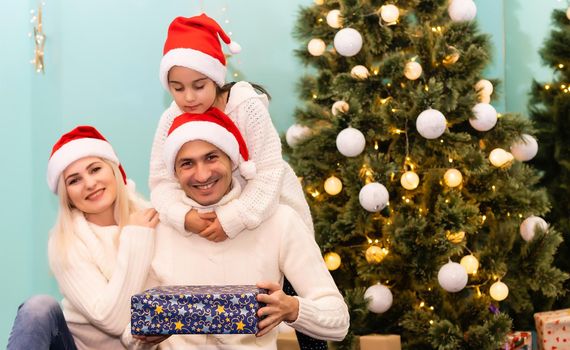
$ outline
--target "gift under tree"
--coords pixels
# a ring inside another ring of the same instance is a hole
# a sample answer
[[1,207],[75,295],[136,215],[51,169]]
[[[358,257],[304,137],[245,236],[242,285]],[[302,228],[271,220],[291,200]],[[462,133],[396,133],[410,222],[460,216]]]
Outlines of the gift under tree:
[[552,266],[552,257],[561,241],[560,234],[541,218],[551,209],[544,190],[537,187],[539,174],[525,163],[535,153],[534,142],[523,142],[535,132],[529,120],[516,115],[498,113],[490,103],[497,80],[486,80],[482,72],[490,60],[489,37],[480,33],[475,20],[476,6],[472,0],[422,0],[398,1],[320,0],[300,11],[295,33],[303,45],[297,55],[312,69],[299,83],[299,93],[305,104],[296,111],[296,123],[286,133],[286,153],[302,182],[311,206],[316,234],[328,266],[351,308],[351,332],[339,348],[354,349],[357,335],[377,333],[401,335],[403,349],[496,349],[504,344],[514,318],[518,330],[533,324],[533,295],[557,296],[567,275]]

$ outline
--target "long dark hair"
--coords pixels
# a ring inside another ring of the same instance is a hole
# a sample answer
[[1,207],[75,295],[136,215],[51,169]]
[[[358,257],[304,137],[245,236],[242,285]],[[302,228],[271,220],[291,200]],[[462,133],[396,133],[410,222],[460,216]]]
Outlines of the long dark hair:
[[[220,88],[217,84],[216,87],[216,93],[219,97],[222,93],[229,92],[233,86],[237,82],[230,82],[228,83],[227,83],[221,87]],[[262,86],[254,83],[250,83],[255,90],[260,93],[267,95],[268,99],[271,100],[271,96],[266,89]]]

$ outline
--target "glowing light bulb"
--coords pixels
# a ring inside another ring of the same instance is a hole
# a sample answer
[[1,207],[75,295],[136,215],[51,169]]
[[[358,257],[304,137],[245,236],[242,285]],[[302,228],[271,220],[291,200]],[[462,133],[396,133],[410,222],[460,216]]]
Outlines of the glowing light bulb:
[[419,184],[419,177],[415,172],[411,171],[407,171],[401,176],[400,180],[402,187],[403,187],[408,190],[412,190],[417,188]]
[[326,254],[325,254],[324,258],[327,268],[331,271],[333,271],[339,268],[341,264],[341,259],[340,255],[334,252],[330,252]]
[[451,187],[455,187],[459,186],[462,182],[462,175],[460,171],[452,168],[447,170],[444,175],[444,180],[447,186]]
[[489,159],[492,165],[496,167],[501,167],[509,165],[512,161],[513,161],[514,157],[510,152],[508,152],[501,148],[494,148],[489,155]]
[[490,288],[490,295],[494,300],[501,301],[507,298],[508,294],[509,294],[509,290],[507,285],[499,280],[499,281],[495,282]]
[[318,38],[315,38],[310,40],[307,46],[309,53],[313,56],[320,56],[324,53],[326,49],[326,45],[324,41],[323,40]]
[[464,267],[468,274],[476,274],[477,271],[479,266],[479,263],[475,256],[474,257],[472,254],[464,256],[459,263]]
[[341,192],[343,186],[341,180],[334,176],[331,176],[325,181],[324,186],[325,191],[330,195],[334,196]]

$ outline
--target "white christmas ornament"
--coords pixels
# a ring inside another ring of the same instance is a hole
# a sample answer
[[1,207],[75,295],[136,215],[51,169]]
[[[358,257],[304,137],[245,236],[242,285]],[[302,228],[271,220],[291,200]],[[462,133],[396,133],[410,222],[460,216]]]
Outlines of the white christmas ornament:
[[460,171],[452,168],[447,170],[444,175],[444,181],[446,185],[453,188],[459,186],[462,182],[462,175]]
[[514,158],[512,154],[500,148],[496,148],[491,151],[489,155],[489,159],[492,165],[496,167],[502,167],[510,164]]
[[313,56],[320,56],[324,53],[326,49],[326,45],[324,41],[323,40],[318,38],[315,38],[310,40],[307,46],[309,53]]
[[493,92],[493,86],[491,82],[485,79],[480,79],[475,85],[475,89],[480,96],[490,96]]
[[570,20],[570,6],[566,11],[566,15],[569,20]]
[[538,144],[536,140],[533,136],[526,134],[521,135],[522,140],[520,140],[512,144],[510,148],[511,152],[515,159],[519,161],[528,161],[535,157],[538,151]]
[[491,129],[496,125],[497,121],[497,113],[494,107],[487,103],[479,103],[474,106],[472,110],[474,114],[474,118],[470,118],[469,121],[473,128],[479,131],[487,131]]
[[404,70],[404,75],[410,80],[414,80],[418,79],[421,75],[423,70],[421,66],[418,62],[413,61],[409,61],[411,62],[406,63]]
[[416,120],[416,128],[420,135],[427,139],[434,139],[439,137],[445,132],[447,125],[447,121],[444,115],[440,111],[433,109],[425,110],[419,114]]
[[359,195],[359,201],[362,207],[366,210],[370,212],[378,212],[382,210],[388,204],[389,198],[389,194],[385,186],[377,182],[373,182],[366,185],[360,190]]
[[352,28],[344,28],[337,32],[334,38],[334,46],[337,52],[341,55],[347,57],[351,57],[355,55],[359,52],[362,47],[363,40],[361,34],[356,30]]
[[355,65],[351,70],[351,76],[354,78],[363,80],[368,78],[370,75],[369,71],[365,66],[361,65]]
[[418,187],[419,183],[419,177],[415,172],[411,171],[406,171],[401,177],[400,181],[402,186],[403,187],[408,190],[412,190]]
[[387,311],[391,307],[393,300],[393,296],[389,288],[381,284],[377,284],[370,287],[365,291],[364,298],[368,300],[368,310],[375,313],[383,313]]
[[289,127],[286,133],[286,141],[289,146],[293,148],[297,146],[297,145],[311,134],[311,129],[306,126],[301,125],[297,124],[293,124],[293,125]]
[[479,266],[479,262],[476,257],[471,254],[465,256],[461,259],[460,263],[465,269],[468,274],[476,274],[477,271]]
[[327,178],[324,184],[324,188],[326,192],[330,195],[336,195],[341,192],[343,186],[341,180],[334,176],[330,176],[332,177]]
[[395,24],[399,17],[399,11],[398,7],[392,4],[387,4],[389,5],[383,5],[380,10],[380,14],[383,21],[387,22],[389,24]]
[[454,0],[450,2],[448,9],[448,13],[450,17],[453,21],[459,22],[464,21],[470,21],[474,19],[477,12],[477,8],[473,0]]
[[342,100],[338,101],[336,101],[332,106],[331,111],[333,115],[333,116],[337,116],[339,113],[343,113],[343,114],[348,112],[350,107],[348,103]]
[[326,21],[329,26],[336,29],[341,27],[341,15],[340,10],[336,9],[329,11],[326,17]]
[[491,286],[489,291],[490,295],[494,300],[499,301],[506,299],[509,293],[509,290],[507,285],[499,280],[492,285]]
[[438,273],[438,282],[442,288],[449,292],[456,292],[460,291],[465,288],[468,280],[468,275],[464,267],[457,263],[450,261],[441,267]]
[[526,242],[530,241],[534,238],[536,229],[541,229],[539,230],[545,231],[548,229],[548,225],[546,221],[540,217],[534,216],[529,216],[521,223],[520,228],[520,233],[522,237]]
[[340,153],[347,157],[356,157],[364,150],[366,141],[364,136],[360,130],[351,127],[348,127],[340,132],[337,136],[336,141],[336,146]]

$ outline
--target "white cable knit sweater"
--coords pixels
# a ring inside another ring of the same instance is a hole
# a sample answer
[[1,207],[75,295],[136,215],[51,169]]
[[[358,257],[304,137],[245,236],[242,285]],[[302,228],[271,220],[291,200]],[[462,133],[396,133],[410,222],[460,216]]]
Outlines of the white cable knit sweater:
[[[340,340],[346,335],[349,323],[348,309],[329,272],[326,267],[317,244],[297,213],[287,206],[280,205],[272,216],[263,221],[257,228],[247,231],[233,239],[217,243],[209,241],[197,235],[183,237],[171,226],[160,223],[156,230],[156,248],[147,288],[159,285],[215,285],[254,284],[260,281],[274,281],[282,284],[285,274],[298,294],[299,306],[298,320],[288,324],[303,333],[319,339]],[[247,349],[257,349],[276,350],[277,328],[261,338],[250,335],[174,335],[161,343],[157,349],[222,349],[226,350]],[[224,205],[239,196],[241,189],[234,176],[234,188],[216,205]],[[205,208],[185,197],[185,203],[202,211],[211,210],[215,207]],[[156,346],[146,346],[132,340],[128,341],[137,349],[154,349]]]
[[[233,238],[244,229],[253,229],[270,216],[280,204],[289,206],[298,213],[312,234],[313,228],[311,214],[302,189],[297,177],[290,166],[282,157],[280,139],[267,110],[268,101],[266,95],[257,93],[248,82],[238,82],[231,89],[225,112],[237,126],[245,139],[251,159],[256,164],[257,176],[246,183],[240,176],[244,190],[238,198],[216,209],[216,214],[224,230],[229,237]],[[168,174],[163,158],[163,147],[174,118],[183,113],[173,101],[171,105],[161,116],[154,138],[151,154],[149,177],[152,204],[160,214],[161,222],[170,224],[182,233],[188,234],[184,229],[184,219],[187,212],[192,208],[182,202],[184,194],[176,180]]]
[[92,350],[99,349],[112,350],[126,348],[121,344],[120,337],[130,319],[130,296],[141,291],[147,278],[154,251],[155,229],[131,225],[125,226],[120,233],[117,226],[102,227],[87,222],[80,211],[74,210],[73,215],[75,237],[69,243],[69,262],[64,266],[54,257],[61,252],[56,251],[50,238],[48,253],[51,267],[63,296],[62,306],[65,318],[79,350]]

